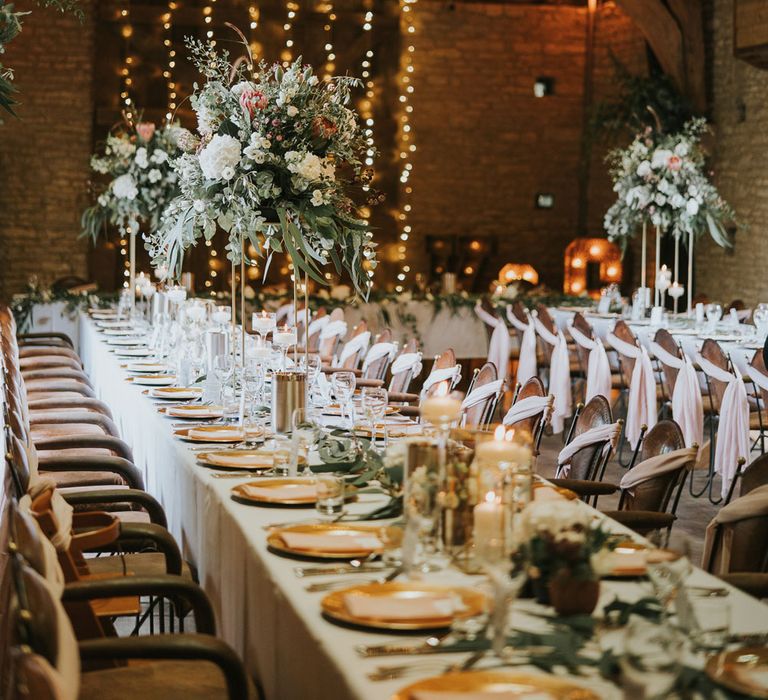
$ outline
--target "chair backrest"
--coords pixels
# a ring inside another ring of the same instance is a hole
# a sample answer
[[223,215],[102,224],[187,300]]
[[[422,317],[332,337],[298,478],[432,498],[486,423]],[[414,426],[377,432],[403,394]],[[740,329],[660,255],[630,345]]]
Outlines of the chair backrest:
[[[407,393],[412,380],[416,378],[413,369],[410,368],[391,375],[388,391],[392,393]],[[398,356],[406,354],[412,354],[418,352],[418,342],[414,339],[410,339],[401,350]]]
[[[622,320],[618,320],[615,325],[613,331],[613,335],[619,339],[631,345],[638,346],[637,337],[627,324]],[[626,386],[630,385],[635,362],[633,358],[618,353],[620,362],[621,373]]]
[[[484,295],[480,302],[481,308],[487,313],[495,318],[499,318],[499,315],[488,297]],[[490,341],[491,336],[495,328],[484,322],[483,321],[486,332],[488,341]]]
[[[529,321],[526,311],[526,307],[519,301],[515,301],[511,306],[511,312],[515,317],[518,320],[526,325]],[[519,346],[522,342],[522,331],[513,326],[512,331],[515,335]]]
[[[310,335],[308,345],[308,351],[312,353],[317,353],[319,350],[319,341],[321,332],[320,328]],[[321,318],[327,315],[327,310],[321,306],[310,320],[310,326],[314,320]]]
[[[363,373],[363,378],[370,379],[383,380],[387,374],[387,370],[392,360],[390,354],[385,354],[380,357],[371,361],[365,369]],[[376,345],[382,343],[392,343],[393,335],[391,329],[385,328],[380,332],[371,345],[371,348]]]
[[[576,420],[571,437],[574,438],[594,428],[613,423],[610,405],[607,399],[600,395],[596,395],[588,402],[580,412]],[[584,447],[573,455],[570,467],[569,478],[587,480],[595,478],[603,458],[605,443],[597,443]]]
[[[661,328],[656,331],[653,341],[667,352],[675,357],[682,359],[682,351],[672,335],[665,329]],[[667,396],[671,397],[674,390],[675,384],[679,370],[675,368],[660,362],[666,390]]]
[[[529,432],[533,438],[535,447],[537,450],[544,427],[544,417],[543,412],[539,414],[512,424],[512,427],[519,427]],[[543,383],[539,377],[531,377],[522,386],[518,392],[514,403],[533,396],[542,397],[547,396]]]
[[758,457],[742,471],[739,481],[739,497],[744,496],[757,488],[768,484],[768,454],[763,454]]
[[[632,488],[631,492],[625,491],[622,495],[622,510],[640,510],[658,512],[667,512],[670,502],[673,501],[673,513],[676,507],[680,491],[685,482],[685,478],[692,464],[683,464],[678,469],[667,471]],[[642,444],[640,460],[643,461],[656,456],[685,448],[685,439],[678,424],[670,420],[664,420],[659,422],[645,434]]]
[[[751,360],[750,365],[763,375],[768,382],[768,371],[766,368],[762,349],[756,351]],[[762,403],[761,405],[761,409],[768,407],[768,392],[758,387],[757,392],[759,398]]]
[[[583,335],[590,339],[595,340],[594,331],[590,323],[584,317],[581,312],[575,312],[572,321],[572,326]],[[588,366],[590,350],[587,349],[576,343],[576,352],[578,357],[582,372],[586,373]]]
[[[358,369],[363,351],[359,349],[350,355],[341,366],[345,369],[351,370]],[[353,330],[349,341],[367,332],[367,323],[365,320],[361,320]]]
[[[342,336],[333,336],[319,341],[317,352],[324,358],[330,358],[334,356],[338,347],[342,340]],[[330,315],[330,322],[345,320],[343,308],[335,308]]]
[[[549,312],[548,308],[542,304],[537,304],[536,309],[537,317],[540,322],[550,333],[557,334],[557,327]],[[537,345],[544,360],[545,365],[549,365],[551,361],[551,357],[554,347],[537,335]]]
[[[706,339],[703,344],[700,355],[711,363],[727,372],[730,372],[729,360],[717,341],[710,339]],[[707,376],[707,380],[712,410],[719,411],[725,391],[729,384]]]
[[[464,413],[463,425],[481,426],[488,423],[495,408],[498,398],[498,393],[489,396],[481,402],[467,408]],[[473,389],[478,389],[491,383],[497,381],[498,377],[497,369],[493,363],[486,362],[475,375],[475,379],[473,385]]]
[[[452,348],[448,348],[441,353],[435,360],[433,365],[432,370],[439,369],[447,369],[456,365],[456,358],[454,350]],[[453,382],[447,380],[445,381],[438,382],[430,387],[425,394],[429,397],[432,396],[439,390],[439,387],[444,386],[450,391],[453,387]]]

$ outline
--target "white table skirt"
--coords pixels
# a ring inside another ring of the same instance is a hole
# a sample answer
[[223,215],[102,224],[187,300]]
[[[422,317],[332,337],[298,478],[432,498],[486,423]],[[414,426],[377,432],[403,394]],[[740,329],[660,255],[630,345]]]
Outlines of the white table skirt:
[[73,312],[67,309],[67,303],[62,301],[45,304],[35,304],[32,309],[29,327],[24,331],[29,333],[48,332],[57,332],[67,334],[72,341],[76,352],[79,348],[79,323],[80,315],[77,311]]
[[[190,448],[172,437],[173,421],[158,414],[151,400],[142,395],[142,387],[129,384],[116,356],[102,343],[93,324],[85,316],[81,320],[81,355],[100,398],[109,404],[124,439],[132,446],[137,466],[144,472],[147,490],[164,504],[171,530],[187,558],[198,568],[200,582],[214,605],[220,635],[241,655],[249,672],[262,683],[269,700],[307,700],[311,698],[382,700],[419,677],[373,683],[365,675],[387,659],[360,659],[354,651],[355,645],[377,643],[392,636],[344,629],[325,620],[320,613],[321,593],[307,594],[304,582],[292,573],[297,562],[268,552],[263,524],[312,517],[314,511],[251,507],[233,502],[228,494],[238,479],[214,479],[206,468],[197,466]],[[762,633],[768,628],[768,607],[734,590],[731,594],[733,632]],[[605,581],[602,587],[601,602],[608,603],[617,595],[628,602],[649,593],[648,583]],[[541,619],[523,612],[534,603],[521,601],[513,610],[516,627],[541,628]],[[602,698],[620,698],[620,693],[599,679],[578,680],[596,689]],[[350,507],[355,512],[367,512],[382,499],[364,493],[361,502]],[[693,583],[720,586],[720,582],[698,570],[694,574]],[[465,659],[464,655],[433,655],[427,658],[449,664]],[[440,672],[438,666],[423,672],[424,677]],[[477,581],[453,573],[452,580]],[[627,531],[610,520],[610,529]]]

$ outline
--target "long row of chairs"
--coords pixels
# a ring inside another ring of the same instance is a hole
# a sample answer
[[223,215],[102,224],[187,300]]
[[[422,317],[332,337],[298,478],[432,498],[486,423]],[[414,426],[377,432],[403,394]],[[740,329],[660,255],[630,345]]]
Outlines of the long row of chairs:
[[[165,514],[159,503],[144,491],[141,473],[133,463],[131,450],[120,438],[108,406],[98,400],[69,339],[57,333],[17,336],[14,320],[7,307],[0,307],[0,396],[3,414],[3,477],[0,490],[0,697],[40,700],[72,700],[90,698],[256,698],[256,692],[234,651],[217,638],[211,603],[196,582],[194,570],[183,559],[176,541],[167,530]],[[195,634],[183,633],[184,619],[194,617]]]

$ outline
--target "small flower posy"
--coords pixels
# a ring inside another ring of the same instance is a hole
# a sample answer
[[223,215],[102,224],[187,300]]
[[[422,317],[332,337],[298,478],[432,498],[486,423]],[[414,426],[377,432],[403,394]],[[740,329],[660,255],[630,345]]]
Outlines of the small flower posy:
[[612,150],[607,157],[617,199],[606,214],[604,224],[610,240],[618,241],[624,249],[630,237],[645,223],[649,223],[663,231],[686,241],[690,234],[697,235],[707,230],[718,245],[725,247],[731,246],[724,224],[735,219],[734,213],[709,180],[705,171],[705,154],[700,142],[707,129],[706,119],[696,118],[688,122],[680,133],[664,134],[649,128],[637,136],[628,148]]
[[81,222],[84,235],[89,235],[95,240],[107,220],[122,230],[129,226],[143,225],[149,232],[157,231],[162,213],[168,204],[178,193],[177,174],[171,169],[171,159],[178,154],[178,141],[185,136],[191,136],[188,131],[174,124],[165,125],[158,130],[153,123],[141,122],[134,126],[129,124],[117,132],[108,136],[102,152],[91,157],[91,167],[97,174],[111,177],[109,184],[98,195],[96,204],[85,210]]
[[286,68],[262,63],[254,68],[250,61],[231,63],[227,53],[218,54],[209,43],[187,40],[193,61],[207,80],[196,87],[190,102],[197,116],[199,137],[186,138],[181,145],[184,153],[173,161],[181,193],[167,208],[159,232],[144,238],[155,264],[166,264],[174,277],[180,273],[184,251],[202,238],[210,241],[219,227],[228,233],[227,256],[236,263],[251,244],[262,258],[276,252],[287,252],[298,270],[325,285],[322,267],[332,262],[338,272],[347,270],[358,293],[367,294],[376,264],[375,246],[350,192],[356,187],[373,204],[379,197],[369,188],[373,172],[362,164],[364,155],[370,148],[356,114],[348,107],[351,89],[360,83],[356,78],[338,77],[321,83],[309,67],[302,65],[300,58]]

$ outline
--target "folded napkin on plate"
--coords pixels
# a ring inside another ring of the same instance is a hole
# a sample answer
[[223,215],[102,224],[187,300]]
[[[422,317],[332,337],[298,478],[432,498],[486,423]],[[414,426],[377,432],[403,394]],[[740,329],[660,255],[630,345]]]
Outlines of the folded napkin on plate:
[[208,461],[214,464],[225,466],[252,467],[269,467],[273,465],[274,461],[273,455],[261,455],[245,454],[239,455],[235,454],[219,455],[208,455]]
[[647,550],[626,549],[618,551],[605,551],[598,554],[593,558],[593,565],[597,573],[604,575],[619,574],[623,572],[645,571],[647,559]]
[[307,485],[285,486],[271,488],[250,484],[242,485],[242,490],[250,497],[263,500],[315,500],[317,493],[315,485]]
[[519,689],[521,690],[497,691],[430,691],[428,690],[411,692],[409,696],[411,700],[555,700],[556,696],[548,692],[539,690],[531,690]]
[[381,541],[373,534],[368,535],[361,533],[350,532],[337,535],[293,532],[281,532],[280,535],[282,539],[289,548],[299,550],[320,550],[330,552],[359,551],[371,551],[381,549],[382,545]]
[[204,428],[193,428],[188,431],[188,437],[199,439],[242,439],[244,436],[243,430],[238,428],[224,428],[213,430],[207,430]]
[[566,500],[566,498],[554,488],[549,486],[539,486],[533,489],[533,497],[535,501],[542,501],[547,500],[551,501],[562,500]]
[[768,688],[768,670],[765,666],[753,667],[748,667],[737,667],[733,669],[733,674],[742,682],[750,685],[753,687],[757,686],[761,688]]
[[223,414],[223,408],[212,406],[195,406],[191,407],[183,407],[169,408],[166,415],[178,417],[191,417],[210,416],[221,417]]
[[413,598],[382,596],[373,596],[357,593],[351,593],[344,596],[344,602],[349,613],[358,618],[375,618],[393,620],[429,619],[451,617],[454,613],[464,610],[465,606],[460,597],[446,593]]

